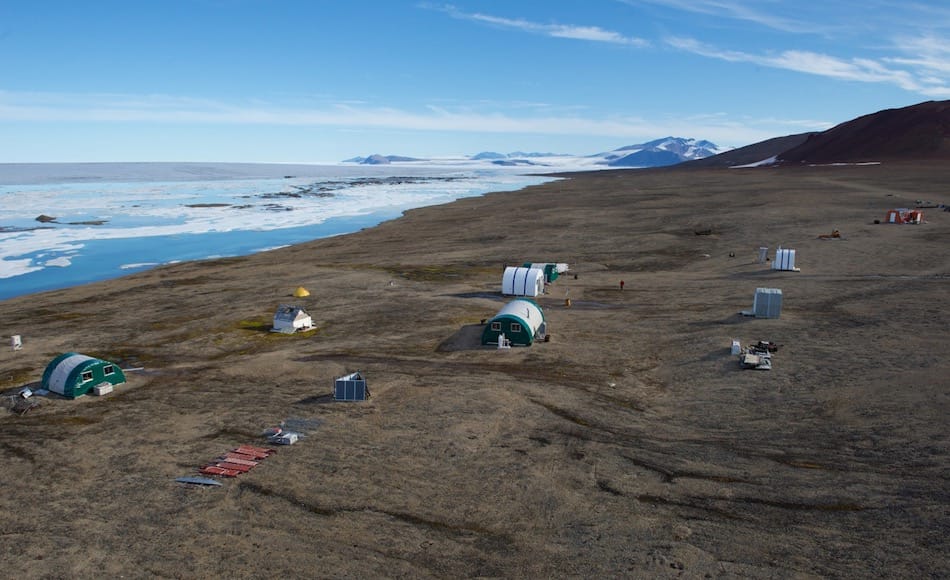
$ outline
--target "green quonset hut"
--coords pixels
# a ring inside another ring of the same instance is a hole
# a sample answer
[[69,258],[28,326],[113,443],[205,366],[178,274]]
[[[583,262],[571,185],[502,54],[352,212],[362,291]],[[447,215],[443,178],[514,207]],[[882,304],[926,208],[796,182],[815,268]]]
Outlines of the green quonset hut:
[[535,339],[543,339],[546,332],[546,325],[542,309],[534,301],[523,298],[513,300],[500,309],[496,315],[487,322],[483,331],[481,341],[482,345],[497,344],[502,333],[509,340],[512,345],[531,345]]
[[554,282],[559,276],[558,264],[552,263],[535,263],[527,262],[522,265],[526,268],[541,269],[544,274],[545,281],[549,283]]
[[122,370],[115,364],[108,361],[68,351],[52,360],[47,366],[42,377],[42,387],[52,392],[57,393],[71,399],[89,393],[95,386],[105,383],[116,385],[125,383],[126,379]]

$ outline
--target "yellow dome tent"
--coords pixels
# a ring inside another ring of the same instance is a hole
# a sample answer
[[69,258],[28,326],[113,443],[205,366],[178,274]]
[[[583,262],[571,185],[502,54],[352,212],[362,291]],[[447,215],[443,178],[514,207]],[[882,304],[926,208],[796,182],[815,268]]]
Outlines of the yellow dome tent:
[[310,292],[305,288],[301,286],[294,291],[293,295],[298,298],[302,297],[306,297],[310,295]]

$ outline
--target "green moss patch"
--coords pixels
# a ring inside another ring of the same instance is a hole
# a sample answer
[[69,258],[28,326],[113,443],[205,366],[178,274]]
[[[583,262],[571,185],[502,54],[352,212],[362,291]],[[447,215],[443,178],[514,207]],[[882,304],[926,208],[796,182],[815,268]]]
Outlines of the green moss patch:
[[0,388],[5,388],[19,386],[29,381],[36,374],[36,370],[31,367],[21,367],[2,371],[4,372],[0,373]]

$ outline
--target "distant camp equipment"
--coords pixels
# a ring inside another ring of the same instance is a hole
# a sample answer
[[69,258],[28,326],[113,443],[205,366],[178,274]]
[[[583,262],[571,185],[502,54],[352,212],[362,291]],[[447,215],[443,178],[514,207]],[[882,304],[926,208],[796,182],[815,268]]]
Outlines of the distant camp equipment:
[[110,393],[114,390],[114,386],[110,383],[102,383],[93,387],[92,393],[97,396],[102,396]]
[[740,355],[740,366],[745,369],[764,370],[771,370],[772,366],[771,361],[771,357],[767,355],[757,354],[747,352]]
[[922,221],[922,212],[917,209],[898,208],[889,210],[886,215],[885,223],[904,224],[920,224]]
[[535,297],[544,293],[545,278],[543,269],[519,267],[506,267],[503,275],[502,288],[502,294],[506,295]]
[[482,345],[498,344],[501,336],[512,345],[530,346],[535,339],[544,340],[546,333],[546,324],[543,312],[539,306],[533,301],[525,298],[519,298],[513,300],[500,309],[493,318],[488,321],[483,331],[481,341]]
[[357,372],[337,378],[334,383],[334,399],[340,401],[362,401],[368,399],[370,396],[366,380],[358,370]]
[[782,303],[783,298],[781,289],[773,288],[757,288],[755,292],[752,313],[756,318],[779,318],[781,313]]
[[292,431],[286,430],[280,427],[275,427],[264,432],[268,442],[281,445],[291,445],[296,443],[300,437],[300,433]]
[[778,248],[775,257],[772,263],[771,269],[775,270],[792,271],[800,271],[800,269],[795,266],[795,261],[796,251],[793,249],[786,249]]
[[[764,370],[772,370],[772,354],[778,350],[778,345],[770,341],[760,341],[755,344],[751,345],[739,353],[739,362],[741,367],[745,369]],[[734,344],[739,341],[734,341]]]
[[759,247],[758,254],[757,263],[765,263],[767,260],[768,247]]
[[294,432],[283,432],[283,433],[276,435],[269,439],[272,443],[283,445],[291,445],[296,443],[299,439],[299,434]]
[[22,340],[20,335],[12,335],[11,339],[12,349],[15,351],[22,349]]
[[310,296],[310,292],[305,288],[301,286],[294,291],[293,296],[298,298]]
[[209,478],[197,477],[180,477],[175,480],[177,482],[196,485],[207,486],[220,486],[223,484],[220,482]]
[[564,263],[534,263],[528,262],[523,264],[522,268],[535,269],[541,269],[544,273],[545,282],[551,283],[558,279],[559,275],[568,270],[568,264]]
[[218,458],[199,468],[199,473],[206,475],[211,475],[227,477],[234,477],[247,472],[258,465],[262,461],[277,451],[273,449],[246,445],[239,445]]
[[125,383],[126,379],[122,369],[117,365],[108,361],[72,352],[67,352],[53,359],[45,369],[42,379],[42,387],[52,392],[57,393],[71,399],[88,393],[98,386],[106,384],[112,386]]
[[763,352],[773,353],[778,351],[779,347],[776,343],[769,341],[763,341],[761,340],[756,343],[752,345],[750,345],[749,349],[754,352],[764,353]]
[[271,331],[287,334],[292,334],[298,330],[302,331],[311,330],[313,327],[311,316],[298,306],[282,304],[278,308],[274,316]]

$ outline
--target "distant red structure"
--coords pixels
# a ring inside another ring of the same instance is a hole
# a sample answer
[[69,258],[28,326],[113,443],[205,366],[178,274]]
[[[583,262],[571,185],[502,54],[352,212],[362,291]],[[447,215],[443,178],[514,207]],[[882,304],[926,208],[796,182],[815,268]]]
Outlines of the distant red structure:
[[920,224],[922,221],[922,212],[916,208],[912,210],[903,208],[892,209],[887,212],[885,223],[906,224]]

